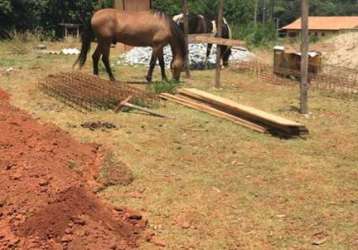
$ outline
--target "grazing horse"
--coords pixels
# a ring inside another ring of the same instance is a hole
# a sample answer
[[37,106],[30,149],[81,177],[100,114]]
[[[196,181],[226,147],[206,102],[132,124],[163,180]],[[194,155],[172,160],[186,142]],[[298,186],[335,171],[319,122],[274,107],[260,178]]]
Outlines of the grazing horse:
[[[218,23],[217,19],[210,19],[202,15],[198,15],[189,13],[188,17],[189,29],[189,34],[198,34],[211,33],[218,37]],[[221,50],[221,57],[224,66],[228,66],[229,58],[231,54],[231,47],[225,46],[220,46]],[[232,39],[232,34],[231,29],[228,23],[224,17],[223,22],[222,33],[221,37],[223,38]],[[173,21],[177,23],[184,32],[184,14],[182,13],[173,17]],[[210,54],[212,48],[212,44],[208,44],[205,64],[207,65]]]
[[121,11],[114,9],[104,9],[96,12],[91,19],[91,23],[87,29],[82,33],[82,45],[81,52],[75,64],[79,64],[81,68],[85,64],[88,52],[89,52],[92,40],[96,37],[98,45],[93,55],[93,73],[98,76],[98,64],[101,56],[107,72],[113,82],[115,79],[112,73],[109,61],[110,49],[112,43],[120,42],[132,46],[138,46],[143,47],[149,46],[153,48],[153,52],[146,80],[151,81],[153,72],[157,59],[159,59],[159,63],[162,69],[162,78],[166,80],[163,52],[163,47],[168,44],[171,46],[173,57],[171,64],[171,68],[174,80],[180,81],[180,75],[183,69],[186,55],[186,51],[184,34],[171,18],[161,12],[143,11],[137,12],[125,11]]

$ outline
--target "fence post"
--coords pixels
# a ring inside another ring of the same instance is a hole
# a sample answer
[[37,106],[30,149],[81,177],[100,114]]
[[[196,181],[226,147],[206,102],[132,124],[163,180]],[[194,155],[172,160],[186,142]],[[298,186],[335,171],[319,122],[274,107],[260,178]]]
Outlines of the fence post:
[[188,4],[187,0],[182,0],[182,6],[184,18],[184,30],[186,49],[185,67],[186,73],[186,77],[189,78],[191,77],[190,71],[189,52],[189,41],[188,37],[189,31],[189,25],[188,16],[189,12],[188,8]]
[[[220,79],[221,75],[221,45],[220,47],[217,43],[216,48],[217,46],[216,61],[216,70],[215,87],[220,89],[221,85]],[[218,18],[217,24],[218,28],[218,37],[222,37],[223,16],[224,2],[224,0],[221,0],[219,1]]]
[[301,10],[302,14],[301,21],[301,36],[302,40],[301,49],[301,73],[300,96],[300,112],[303,114],[308,114],[308,87],[309,89],[308,82],[308,61],[309,39],[308,22],[309,10],[309,0],[301,0],[301,6],[302,4]]

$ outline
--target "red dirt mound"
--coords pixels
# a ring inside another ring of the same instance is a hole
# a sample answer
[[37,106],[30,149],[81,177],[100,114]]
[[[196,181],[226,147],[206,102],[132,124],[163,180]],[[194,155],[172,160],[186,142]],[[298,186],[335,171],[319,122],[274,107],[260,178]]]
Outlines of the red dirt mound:
[[115,210],[100,200],[91,190],[89,185],[93,180],[87,180],[75,170],[78,168],[92,173],[102,158],[96,145],[82,144],[77,142],[64,132],[54,126],[37,122],[27,114],[13,107],[8,102],[6,93],[0,91],[0,249],[130,249],[136,247],[139,237],[145,226],[145,221],[139,216],[125,210]]
[[9,97],[8,94],[0,89],[0,100],[8,100]]

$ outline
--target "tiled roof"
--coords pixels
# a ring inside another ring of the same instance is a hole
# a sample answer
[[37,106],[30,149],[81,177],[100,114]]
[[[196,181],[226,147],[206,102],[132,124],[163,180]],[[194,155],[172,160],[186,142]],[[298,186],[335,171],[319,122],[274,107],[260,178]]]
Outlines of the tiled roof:
[[[312,30],[333,30],[354,29],[358,29],[358,16],[313,16],[309,17],[309,29]],[[282,30],[300,30],[301,28],[301,19],[297,19],[297,20],[290,24],[282,28]]]

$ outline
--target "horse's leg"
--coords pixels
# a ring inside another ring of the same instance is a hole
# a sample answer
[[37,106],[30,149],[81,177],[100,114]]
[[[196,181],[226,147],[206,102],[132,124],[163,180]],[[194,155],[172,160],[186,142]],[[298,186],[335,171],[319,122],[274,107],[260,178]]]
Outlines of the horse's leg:
[[158,56],[162,51],[163,53],[163,46],[158,46],[158,45],[155,47],[153,47],[153,50],[151,59],[149,68],[146,79],[147,79],[148,82],[150,82],[152,81],[152,77],[153,73],[158,57]]
[[222,49],[222,55],[223,65],[224,67],[228,67],[229,65],[229,61],[232,51],[231,52],[231,47],[223,46]]
[[205,62],[205,67],[208,68],[208,60],[211,53],[212,45],[213,44],[207,44],[207,50]]
[[153,50],[151,58],[149,67],[146,78],[147,81],[150,82],[152,81],[152,77],[154,69],[156,64],[157,58],[157,56],[154,49]]
[[162,80],[167,81],[168,81],[166,74],[165,66],[164,55],[163,49],[161,49],[158,54],[159,63],[161,70]]
[[109,76],[111,81],[115,81],[115,79],[112,72],[110,65],[109,59],[110,53],[110,49],[111,43],[104,43],[102,47],[102,51],[103,57],[102,55],[102,60],[105,66],[107,72]]
[[99,61],[101,55],[101,51],[100,44],[98,44],[96,49],[92,56],[93,62],[93,73],[94,75],[98,75],[99,73],[98,67]]

